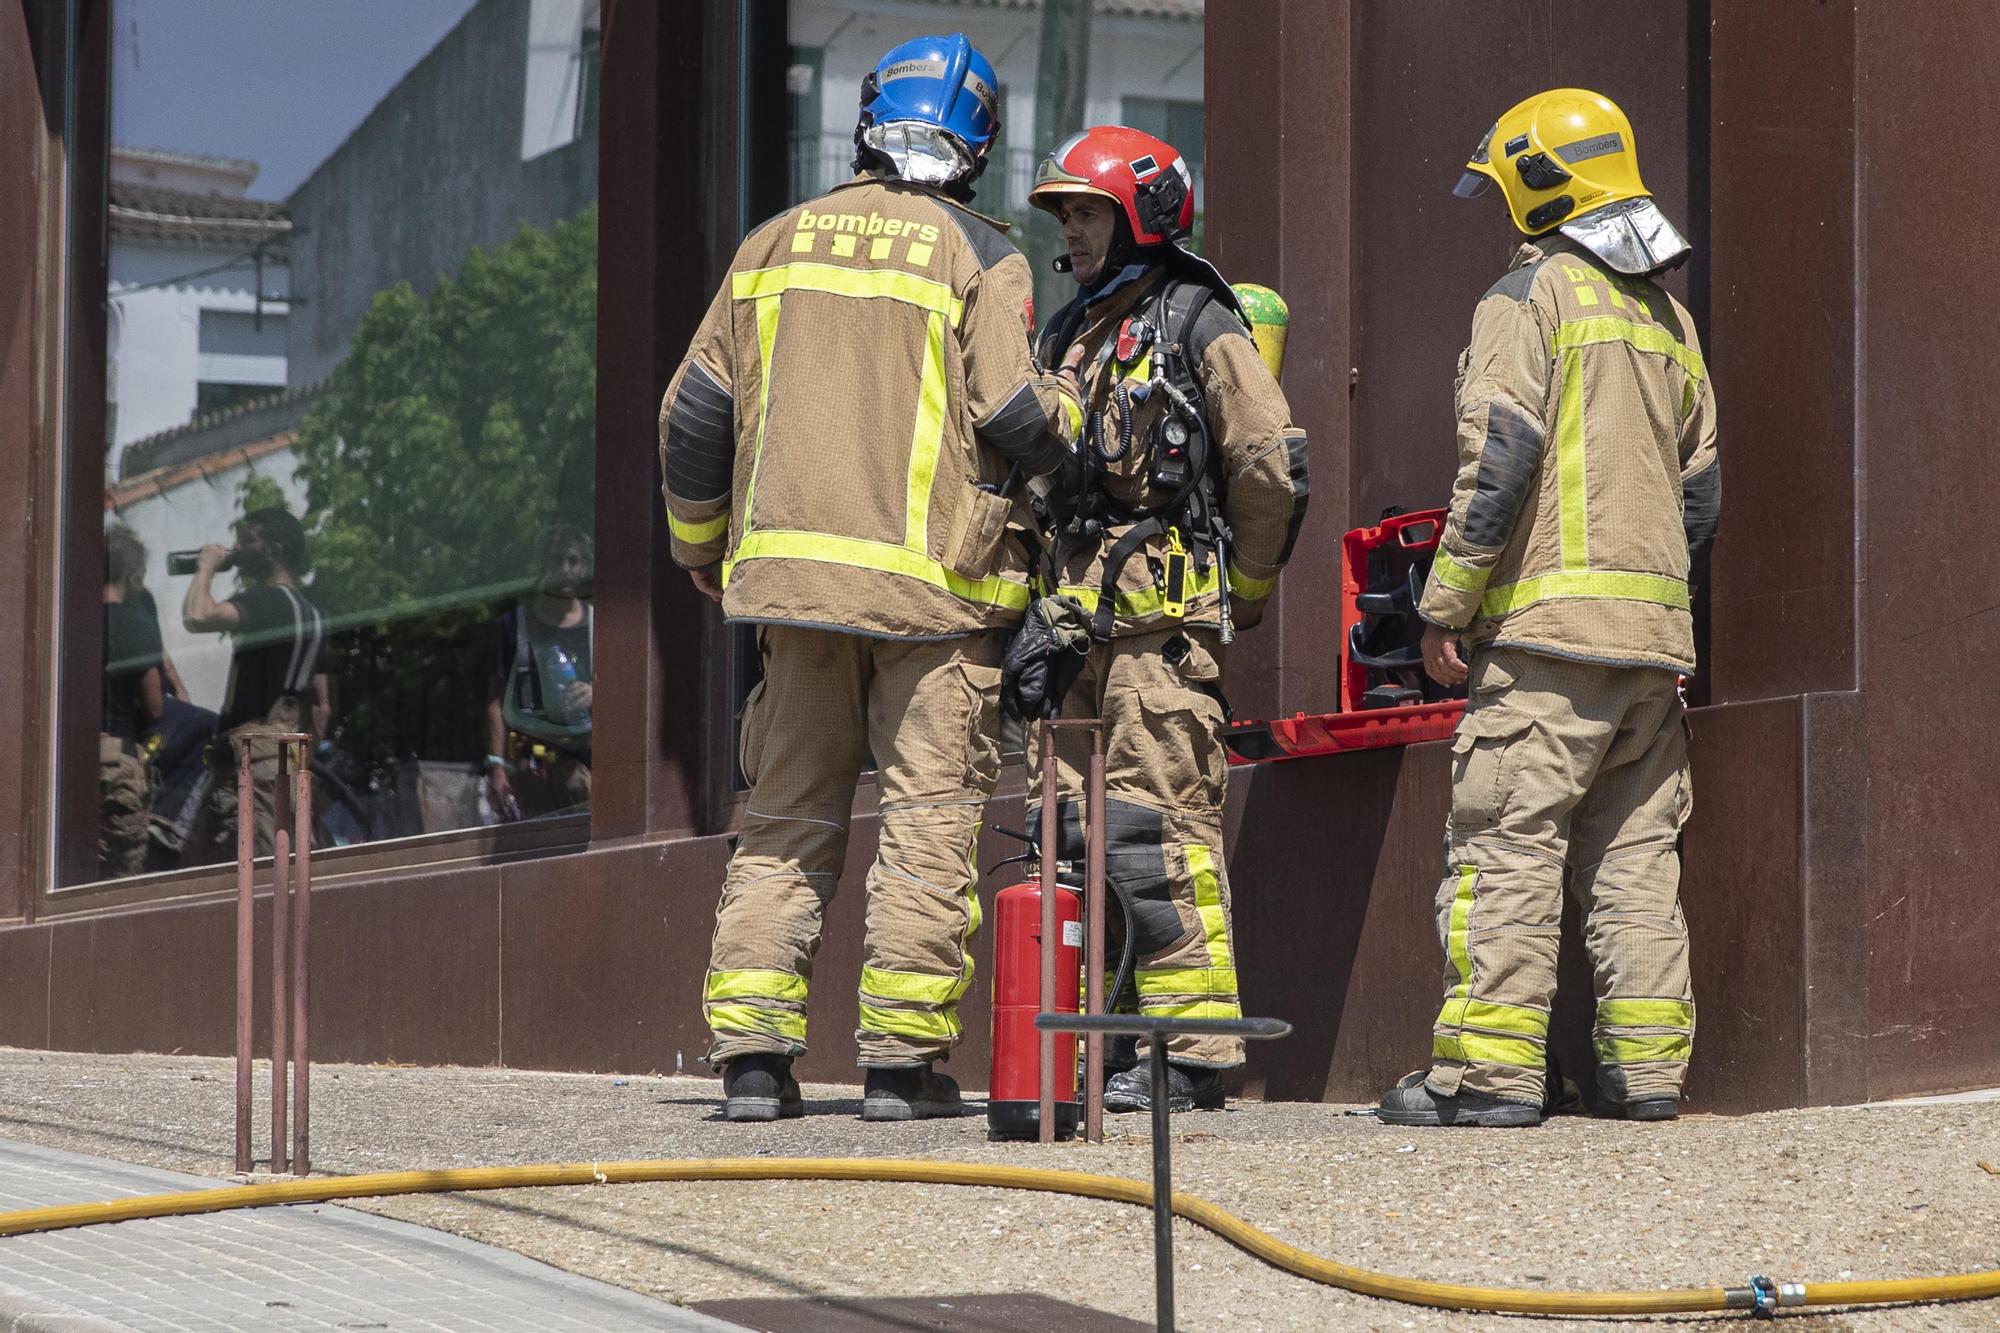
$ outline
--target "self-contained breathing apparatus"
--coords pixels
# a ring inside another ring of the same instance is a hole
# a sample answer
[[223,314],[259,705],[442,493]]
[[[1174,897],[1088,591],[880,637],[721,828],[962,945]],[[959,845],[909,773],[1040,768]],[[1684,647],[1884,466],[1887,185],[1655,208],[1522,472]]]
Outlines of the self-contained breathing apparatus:
[[[1191,589],[1225,566],[1232,536],[1223,513],[1224,483],[1206,415],[1198,368],[1216,329],[1200,332],[1202,315],[1219,299],[1248,332],[1248,322],[1235,296],[1204,261],[1176,252],[1158,289],[1098,350],[1089,379],[1111,369],[1143,368],[1151,373],[1137,380],[1117,377],[1104,405],[1086,413],[1084,436],[1075,467],[1030,484],[1031,506],[1044,539],[1032,554],[1046,592],[1056,591],[1059,572],[1073,554],[1101,541],[1117,527],[1126,527],[1107,551],[1090,627],[1093,640],[1109,641],[1116,619],[1118,581],[1127,563],[1156,536],[1166,539],[1165,557],[1154,574],[1167,618],[1183,617]],[[1138,448],[1143,459],[1144,499],[1121,500],[1111,484],[1114,469]],[[1081,300],[1060,313],[1044,337],[1044,352],[1068,346],[1085,314]],[[1234,638],[1226,578],[1218,577],[1220,638],[1226,644]],[[1162,408],[1142,433],[1135,425],[1135,413],[1158,397]]]

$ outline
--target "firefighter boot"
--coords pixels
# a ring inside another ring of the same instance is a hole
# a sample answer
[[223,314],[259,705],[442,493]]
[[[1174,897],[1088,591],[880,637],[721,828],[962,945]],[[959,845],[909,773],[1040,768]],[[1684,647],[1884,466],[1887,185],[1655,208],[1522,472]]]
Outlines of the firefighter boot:
[[1671,1096],[1654,1096],[1635,1099],[1619,1104],[1625,1120],[1651,1122],[1675,1120],[1678,1116],[1678,1099]]
[[1540,1105],[1491,1097],[1463,1087],[1454,1095],[1438,1094],[1427,1086],[1425,1073],[1421,1071],[1405,1076],[1380,1102],[1375,1111],[1383,1124],[1407,1126],[1525,1127],[1539,1125],[1544,1115]]
[[898,1121],[959,1116],[962,1112],[959,1088],[950,1076],[934,1072],[929,1062],[914,1066],[866,1069],[861,1118],[865,1121]]
[[797,1117],[803,1115],[803,1103],[799,1084],[791,1074],[791,1058],[764,1054],[751,1054],[729,1060],[724,1071],[725,1119],[732,1122],[758,1122]]
[[[1223,1109],[1225,1097],[1220,1069],[1189,1066],[1170,1061],[1167,1065],[1168,1110],[1175,1113],[1197,1109],[1218,1110]],[[1109,1079],[1104,1096],[1104,1108],[1111,1111],[1149,1111],[1154,1106],[1150,1063],[1142,1063]]]

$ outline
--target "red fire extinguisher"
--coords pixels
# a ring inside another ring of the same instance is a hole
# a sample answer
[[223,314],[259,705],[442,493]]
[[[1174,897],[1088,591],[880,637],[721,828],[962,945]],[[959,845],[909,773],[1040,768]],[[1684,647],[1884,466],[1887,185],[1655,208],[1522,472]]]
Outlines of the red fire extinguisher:
[[[1039,1034],[1033,1023],[1040,1007],[1041,885],[1025,881],[1001,890],[995,902],[992,1026],[992,1068],[988,1109],[989,1141],[1032,1139],[1039,1137]],[[1078,1013],[1082,936],[1080,897],[1075,891],[1059,885],[1056,904],[1055,1009],[1062,1012]],[[1055,1139],[1073,1138],[1079,1120],[1076,1084],[1076,1036],[1064,1033],[1055,1039]]]

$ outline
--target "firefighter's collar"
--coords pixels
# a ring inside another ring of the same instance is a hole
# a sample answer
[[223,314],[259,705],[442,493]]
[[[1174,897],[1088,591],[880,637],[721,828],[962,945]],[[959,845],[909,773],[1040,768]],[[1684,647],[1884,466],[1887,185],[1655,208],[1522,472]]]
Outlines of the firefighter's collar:
[[1084,289],[1083,296],[1087,307],[1095,306],[1130,287],[1136,286],[1164,270],[1164,265],[1159,263],[1135,262],[1127,265],[1108,280],[1100,279],[1098,284]]
[[1013,224],[981,212],[967,204],[952,198],[940,188],[909,180],[862,171],[848,181],[835,185],[828,193],[869,185],[922,194],[974,217],[994,227],[1003,233],[1011,232]]

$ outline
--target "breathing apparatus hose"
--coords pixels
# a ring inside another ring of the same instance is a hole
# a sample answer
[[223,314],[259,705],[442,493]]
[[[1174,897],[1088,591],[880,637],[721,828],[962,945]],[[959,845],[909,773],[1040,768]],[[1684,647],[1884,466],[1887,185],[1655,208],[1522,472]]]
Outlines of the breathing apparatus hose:
[[[720,1158],[578,1163],[398,1172],[215,1188],[0,1213],[0,1237],[47,1232],[119,1221],[202,1214],[252,1207],[428,1193],[625,1183],[795,1180],[952,1185],[1037,1191],[1151,1207],[1150,1183],[1116,1176],[1023,1167],[899,1159],[837,1158]],[[1781,1306],[1877,1305],[1976,1299],[2000,1295],[2000,1270],[1944,1277],[1781,1285],[1759,1276],[1746,1287],[1647,1291],[1553,1292],[1483,1287],[1406,1278],[1338,1263],[1285,1243],[1196,1195],[1174,1192],[1173,1212],[1269,1264],[1314,1282],[1386,1300],[1465,1311],[1554,1315],[1635,1315],[1744,1309],[1768,1313]]]

